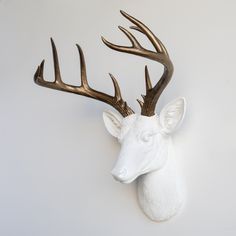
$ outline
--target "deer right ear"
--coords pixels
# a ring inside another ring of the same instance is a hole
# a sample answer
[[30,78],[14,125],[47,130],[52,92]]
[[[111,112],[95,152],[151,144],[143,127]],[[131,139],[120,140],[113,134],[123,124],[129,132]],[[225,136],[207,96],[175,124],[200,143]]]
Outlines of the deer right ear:
[[119,136],[121,128],[121,123],[123,118],[118,114],[114,113],[116,112],[109,111],[105,111],[104,113],[103,111],[103,118],[105,126],[109,133],[113,136],[117,138]]
[[186,103],[185,98],[181,97],[180,97],[167,104],[162,110],[160,114],[160,122],[163,128],[163,131],[166,133],[172,133],[181,123],[184,117],[186,108]]

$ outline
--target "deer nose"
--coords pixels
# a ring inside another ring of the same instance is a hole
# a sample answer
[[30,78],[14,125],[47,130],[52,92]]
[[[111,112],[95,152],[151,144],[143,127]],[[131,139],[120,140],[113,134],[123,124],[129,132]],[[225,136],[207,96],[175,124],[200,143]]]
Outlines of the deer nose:
[[123,181],[126,176],[127,176],[127,172],[128,172],[126,168],[124,166],[123,168],[117,171],[118,170],[113,169],[111,172],[112,176],[118,181]]

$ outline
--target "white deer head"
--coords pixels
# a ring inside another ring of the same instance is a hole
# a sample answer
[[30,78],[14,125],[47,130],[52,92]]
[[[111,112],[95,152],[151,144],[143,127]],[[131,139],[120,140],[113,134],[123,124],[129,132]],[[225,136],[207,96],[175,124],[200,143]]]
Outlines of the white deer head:
[[87,79],[86,69],[84,56],[81,47],[77,45],[80,57],[81,71],[81,86],[70,85],[63,82],[61,77],[57,52],[55,45],[52,39],[51,40],[54,64],[55,80],[51,82],[44,80],[43,74],[44,66],[44,61],[39,65],[34,77],[35,81],[38,85],[54,89],[77,94],[105,102],[115,108],[122,116],[111,111],[105,112],[103,114],[105,125],[110,134],[117,138],[121,145],[121,151],[112,173],[115,179],[123,183],[129,183],[138,178],[138,196],[140,205],[147,216],[153,220],[158,221],[166,220],[177,213],[183,202],[182,186],[170,153],[170,135],[180,124],[184,116],[185,110],[185,100],[181,98],[176,99],[164,107],[159,116],[155,115],[155,109],[158,99],[169,82],[173,73],[173,66],[166,49],[160,40],[152,33],[150,29],[138,20],[122,11],[121,14],[136,26],[129,27],[142,33],[149,39],[155,50],[153,51],[144,48],[130,32],[124,28],[119,26],[119,28],[128,38],[132,43],[131,47],[115,45],[102,38],[103,42],[112,49],[119,51],[144,57],[163,64],[164,68],[163,74],[158,82],[153,87],[151,82],[147,66],[145,68],[146,95],[142,95],[143,101],[138,100],[141,107],[141,115],[135,113],[122,98],[119,86],[117,80],[110,74],[114,86],[115,94],[114,96],[109,95],[91,88]]
[[121,144],[121,150],[115,166],[111,172],[115,179],[123,183],[129,183],[131,182],[141,175],[144,174],[161,169],[166,163],[168,156],[168,150],[170,142],[170,135],[180,124],[184,116],[185,110],[185,98],[178,98],[165,106],[161,112],[159,118],[156,114],[150,117],[133,114],[123,118],[120,115],[110,111],[102,113],[105,125],[109,133],[116,138]]

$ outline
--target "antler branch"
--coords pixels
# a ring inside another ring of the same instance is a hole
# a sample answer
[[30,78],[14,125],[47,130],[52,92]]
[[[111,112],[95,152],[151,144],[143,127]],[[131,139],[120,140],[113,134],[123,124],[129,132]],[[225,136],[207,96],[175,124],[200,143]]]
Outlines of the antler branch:
[[44,80],[43,72],[44,70],[44,59],[38,67],[36,72],[34,78],[35,83],[41,86],[63,91],[73,93],[84,96],[99,100],[108,104],[115,108],[124,117],[134,113],[133,111],[122,98],[119,86],[117,81],[114,76],[110,74],[113,83],[115,94],[114,96],[111,96],[102,92],[93,89],[89,86],[86,73],[86,66],[83,52],[80,46],[76,44],[79,54],[80,58],[81,72],[81,86],[76,86],[67,84],[62,81],[61,76],[58,57],[56,47],[53,39],[51,39],[52,51],[53,55],[54,67],[55,81],[51,82]]
[[130,27],[130,28],[138,31],[146,35],[154,47],[156,51],[153,51],[143,48],[138,41],[134,36],[134,35],[127,30],[120,26],[119,28],[129,39],[132,45],[130,46],[121,46],[111,43],[102,37],[103,42],[110,48],[118,51],[136,55],[140,56],[156,61],[164,65],[164,70],[163,74],[158,82],[154,87],[152,87],[147,67],[146,65],[145,70],[146,94],[143,98],[144,100],[143,104],[139,99],[138,101],[141,107],[141,114],[146,116],[150,116],[154,115],[155,111],[155,107],[158,100],[161,94],[169,82],[173,73],[173,65],[170,59],[166,49],[160,40],[154,35],[150,29],[141,22],[123,11],[121,11],[121,14],[135,25]]

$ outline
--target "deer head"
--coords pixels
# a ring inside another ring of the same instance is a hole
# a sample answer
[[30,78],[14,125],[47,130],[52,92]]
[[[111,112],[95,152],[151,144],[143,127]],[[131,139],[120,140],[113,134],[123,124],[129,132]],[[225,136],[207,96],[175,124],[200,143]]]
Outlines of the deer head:
[[165,67],[162,75],[158,82],[153,86],[149,74],[147,66],[145,68],[145,74],[146,94],[142,95],[143,101],[137,100],[141,108],[141,114],[135,114],[133,110],[129,107],[122,97],[118,83],[114,76],[110,74],[111,79],[114,87],[114,96],[109,95],[91,88],[87,79],[85,61],[82,49],[78,44],[77,47],[79,52],[81,68],[81,86],[70,85],[63,82],[61,77],[57,52],[55,45],[52,39],[51,40],[54,64],[55,78],[54,82],[45,81],[43,76],[44,60],[39,66],[34,77],[34,81],[41,86],[63,91],[73,93],[102,101],[110,105],[118,111],[118,113],[111,111],[104,112],[103,117],[106,127],[110,134],[117,138],[121,145],[121,150],[119,156],[112,173],[115,179],[124,183],[129,183],[141,175],[162,168],[167,161],[170,138],[170,134],[178,127],[184,117],[185,109],[185,102],[184,98],[178,98],[166,105],[161,112],[159,116],[155,114],[155,109],[158,99],[169,82],[173,73],[173,66],[166,49],[160,40],[152,33],[150,29],[138,20],[124,12],[120,11],[122,15],[135,25],[130,28],[144,34],[152,44],[155,50],[153,51],[144,48],[133,35],[132,33],[119,25],[119,29],[127,36],[131,43],[131,46],[121,46],[110,43],[102,37],[103,42],[112,49],[123,52],[143,57],[160,63]]
[[185,109],[185,98],[177,98],[164,107],[159,116],[156,115],[150,116],[139,115],[133,114],[123,118],[119,115],[111,111],[105,112],[103,114],[104,123],[108,131],[112,136],[116,137],[121,144],[121,150],[115,166],[111,172],[115,179],[123,183],[129,183],[136,179],[139,176],[143,174],[158,170],[164,166],[168,158],[170,139],[170,135],[180,124],[183,118]]

